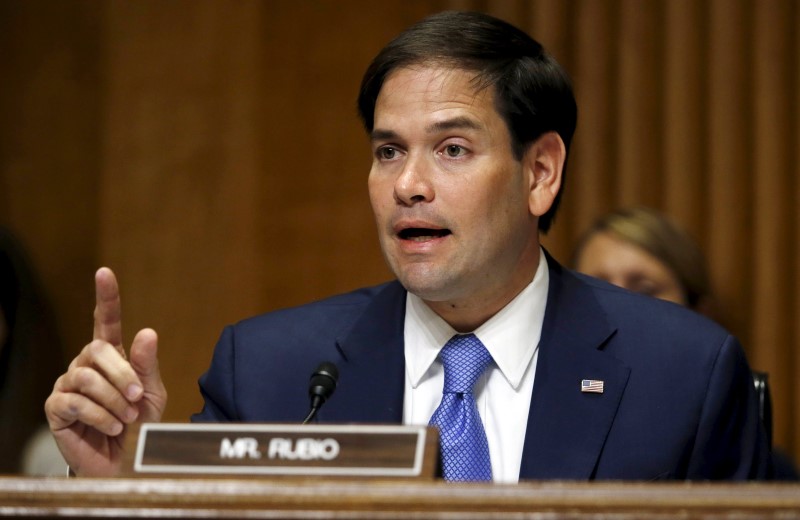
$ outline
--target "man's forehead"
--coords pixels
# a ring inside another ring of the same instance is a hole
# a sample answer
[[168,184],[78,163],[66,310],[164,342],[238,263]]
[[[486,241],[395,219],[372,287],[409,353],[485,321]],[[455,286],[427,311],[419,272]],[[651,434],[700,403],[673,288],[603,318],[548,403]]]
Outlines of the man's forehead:
[[472,113],[495,109],[491,89],[478,88],[475,80],[476,72],[452,67],[416,65],[418,66],[398,68],[388,76],[381,89],[375,107],[375,126],[380,126],[379,120],[403,115],[416,111],[425,113],[431,118],[425,127],[430,131],[444,130],[455,127],[477,129],[483,126],[481,118]]
[[429,62],[399,67],[391,71],[387,76],[378,94],[378,98],[386,94],[388,88],[392,90],[412,87],[423,92],[435,92],[449,89],[454,92],[456,91],[462,95],[473,98],[481,94],[485,89],[479,86],[478,75],[476,71],[450,65]]

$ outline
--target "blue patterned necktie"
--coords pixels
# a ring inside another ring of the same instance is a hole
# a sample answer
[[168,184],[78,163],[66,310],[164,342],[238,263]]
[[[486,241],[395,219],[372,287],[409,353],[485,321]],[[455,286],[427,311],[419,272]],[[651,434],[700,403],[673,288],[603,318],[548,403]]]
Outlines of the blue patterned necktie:
[[442,401],[431,417],[430,425],[439,427],[442,456],[443,477],[449,481],[490,481],[492,477],[490,457],[486,435],[472,392],[475,384],[492,360],[491,356],[479,339],[473,334],[454,336],[441,350],[440,355],[444,368],[444,384]]

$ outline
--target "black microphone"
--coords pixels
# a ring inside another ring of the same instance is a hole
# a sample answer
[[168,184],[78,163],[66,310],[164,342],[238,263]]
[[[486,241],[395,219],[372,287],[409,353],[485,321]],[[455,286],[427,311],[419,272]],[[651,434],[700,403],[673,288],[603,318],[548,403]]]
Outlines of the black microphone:
[[308,415],[301,424],[305,424],[309,422],[314,418],[321,407],[333,393],[337,385],[338,375],[338,370],[334,364],[330,362],[324,362],[319,365],[311,376],[309,384],[309,395],[311,402],[311,409]]

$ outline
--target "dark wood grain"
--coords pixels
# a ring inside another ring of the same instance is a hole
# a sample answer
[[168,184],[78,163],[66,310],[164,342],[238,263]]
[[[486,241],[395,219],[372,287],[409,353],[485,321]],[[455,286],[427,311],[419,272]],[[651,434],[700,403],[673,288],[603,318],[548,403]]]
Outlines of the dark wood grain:
[[558,482],[524,483],[517,485],[453,484],[436,482],[369,480],[333,480],[327,481],[295,479],[224,480],[216,479],[46,479],[0,478],[0,516],[22,518],[89,517],[140,518],[277,518],[307,519],[330,518],[431,519],[475,518],[620,519],[717,519],[800,518],[800,485],[779,484],[645,483],[580,483]]

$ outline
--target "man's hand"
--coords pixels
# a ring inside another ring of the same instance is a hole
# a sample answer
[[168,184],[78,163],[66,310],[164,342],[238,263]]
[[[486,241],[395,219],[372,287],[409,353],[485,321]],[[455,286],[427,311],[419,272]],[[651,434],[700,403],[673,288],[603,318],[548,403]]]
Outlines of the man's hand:
[[139,422],[159,422],[166,405],[167,394],[159,373],[157,357],[157,335],[152,329],[142,329],[135,337],[130,349],[130,360],[127,359],[122,340],[121,309],[118,284],[114,274],[109,268],[100,268],[96,274],[96,305],[94,313],[94,338],[71,363],[66,373],[59,378],[45,404],[45,410],[49,425],[61,452],[72,470],[80,476],[116,476],[120,471],[126,433],[129,425]]

